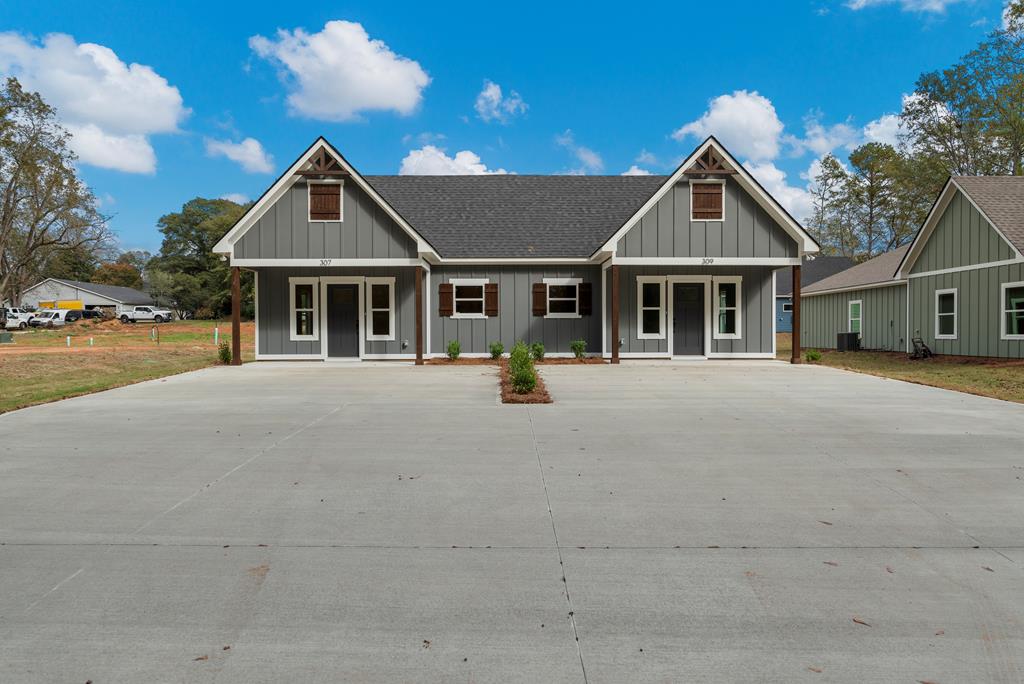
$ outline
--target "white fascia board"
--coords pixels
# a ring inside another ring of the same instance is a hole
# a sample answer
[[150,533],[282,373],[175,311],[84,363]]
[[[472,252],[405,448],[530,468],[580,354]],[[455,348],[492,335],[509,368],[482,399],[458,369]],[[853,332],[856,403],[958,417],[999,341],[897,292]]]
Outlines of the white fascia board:
[[736,180],[771,217],[775,219],[798,244],[800,255],[820,252],[820,247],[816,242],[782,207],[778,202],[761,187],[745,167],[741,164],[713,137],[709,137],[681,164],[666,181],[595,253],[603,251],[615,253],[618,240],[638,223],[643,216],[685,175],[685,171],[711,146],[724,157],[737,172],[730,176]]

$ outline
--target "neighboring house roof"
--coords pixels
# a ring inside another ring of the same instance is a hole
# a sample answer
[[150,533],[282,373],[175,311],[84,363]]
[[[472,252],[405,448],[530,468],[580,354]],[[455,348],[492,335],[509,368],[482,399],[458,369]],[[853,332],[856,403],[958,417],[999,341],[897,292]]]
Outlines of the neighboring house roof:
[[590,257],[666,180],[667,176],[579,176],[482,175],[478,176],[365,176],[366,180],[444,256],[450,258],[499,258]]
[[[848,257],[842,256],[820,256],[810,257],[804,256],[801,271],[801,287],[802,291],[811,285],[825,278],[829,277],[854,266],[854,261]],[[787,268],[776,271],[776,296],[790,296],[792,292],[792,268]]]
[[124,304],[150,304],[154,301],[150,295],[133,288],[54,278],[47,279],[25,290],[25,294],[49,281],[61,283],[72,288],[82,290]]
[[902,282],[894,277],[894,273],[909,248],[908,244],[885,253],[821,280],[806,288],[802,288],[802,294],[812,294],[826,291],[855,289],[863,287]]
[[957,176],[952,179],[968,196],[982,212],[1018,251],[1024,252],[1024,176],[987,176],[973,177]]

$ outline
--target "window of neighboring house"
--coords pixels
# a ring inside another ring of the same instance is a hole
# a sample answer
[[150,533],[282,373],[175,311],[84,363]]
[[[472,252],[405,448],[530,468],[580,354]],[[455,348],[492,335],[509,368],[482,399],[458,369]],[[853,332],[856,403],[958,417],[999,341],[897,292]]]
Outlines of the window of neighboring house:
[[489,283],[487,279],[451,279],[451,283],[453,287],[453,318],[485,318],[484,299],[485,284]]
[[850,300],[848,303],[848,332],[853,333],[862,334],[862,300]]
[[935,339],[957,339],[957,319],[958,315],[957,306],[957,288],[936,290]]
[[310,341],[318,339],[318,278],[305,278],[295,277],[289,279],[290,301],[290,340],[295,341]]
[[714,279],[714,315],[715,319],[714,334],[714,339],[741,339],[741,312],[740,303],[742,299],[741,292],[742,281],[740,277],[722,277]]
[[724,181],[716,180],[708,181],[690,180],[691,221],[724,221]]
[[1003,283],[1001,301],[1003,313],[1002,332],[1002,339],[1011,340],[1024,340],[1024,282]]
[[308,189],[309,221],[325,221],[340,222],[342,218],[342,193],[343,183],[339,181],[318,181],[310,180],[307,184]]
[[637,277],[637,283],[638,339],[663,339],[665,335],[665,278]]
[[581,279],[575,278],[544,278],[543,282],[547,287],[547,299],[546,318],[576,318],[580,316],[578,305],[579,303],[578,289]]
[[395,340],[395,297],[394,293],[395,277],[366,277],[367,297],[367,316],[368,320],[367,333],[367,340]]
[[790,314],[793,310],[793,304],[790,302],[784,302],[782,305],[782,311],[785,312],[790,312]]

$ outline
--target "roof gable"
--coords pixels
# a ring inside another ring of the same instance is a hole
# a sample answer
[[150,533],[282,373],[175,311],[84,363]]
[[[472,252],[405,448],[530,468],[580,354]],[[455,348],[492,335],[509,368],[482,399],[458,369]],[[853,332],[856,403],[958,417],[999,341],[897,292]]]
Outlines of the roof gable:
[[55,278],[50,277],[26,289],[23,295],[49,282],[60,283],[68,287],[84,291],[124,304],[148,304],[154,301],[150,295],[134,288]]
[[897,266],[909,249],[909,245],[904,245],[894,250],[884,253],[831,276],[823,279],[801,290],[801,294],[811,294],[829,291],[855,289],[871,286],[895,284],[902,281],[894,276]]

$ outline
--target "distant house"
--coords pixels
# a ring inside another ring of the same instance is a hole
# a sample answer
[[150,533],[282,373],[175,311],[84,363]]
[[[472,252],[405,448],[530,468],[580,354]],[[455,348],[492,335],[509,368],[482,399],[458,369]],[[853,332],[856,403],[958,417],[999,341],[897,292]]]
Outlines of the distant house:
[[133,288],[53,278],[48,278],[28,288],[22,294],[21,305],[39,307],[39,303],[60,300],[81,300],[84,309],[114,309],[125,306],[150,305],[155,303],[150,295]]
[[[801,284],[805,288],[816,282],[853,266],[854,262],[849,257],[837,256],[807,256],[803,258]],[[792,313],[793,309],[792,294],[792,268],[775,271],[776,291],[775,305],[776,327],[776,332],[792,333]]]
[[946,184],[912,243],[819,281],[802,291],[801,337],[804,347],[835,348],[837,332],[857,332],[861,337],[862,348],[884,350],[909,350],[913,337],[919,337],[938,354],[1014,358],[1024,358],[1024,177],[951,177]]

